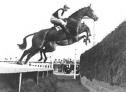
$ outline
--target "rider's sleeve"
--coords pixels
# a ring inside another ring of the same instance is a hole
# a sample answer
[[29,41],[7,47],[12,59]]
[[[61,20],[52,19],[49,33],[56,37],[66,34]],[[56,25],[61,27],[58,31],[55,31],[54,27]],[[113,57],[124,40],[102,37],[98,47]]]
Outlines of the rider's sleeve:
[[58,15],[60,19],[64,19],[64,17],[62,15],[62,10],[59,10],[58,13]]

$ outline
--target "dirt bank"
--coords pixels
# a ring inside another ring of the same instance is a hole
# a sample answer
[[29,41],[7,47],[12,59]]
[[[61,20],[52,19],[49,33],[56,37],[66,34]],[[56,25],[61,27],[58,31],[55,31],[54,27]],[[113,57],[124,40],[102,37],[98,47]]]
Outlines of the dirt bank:
[[89,79],[91,80],[94,79],[101,81],[103,81],[111,84],[112,85],[117,85],[123,87],[125,86],[126,88],[126,21],[124,21],[113,31],[108,35],[99,43],[89,50],[85,52],[81,55],[80,62],[80,70],[81,76],[85,76]]

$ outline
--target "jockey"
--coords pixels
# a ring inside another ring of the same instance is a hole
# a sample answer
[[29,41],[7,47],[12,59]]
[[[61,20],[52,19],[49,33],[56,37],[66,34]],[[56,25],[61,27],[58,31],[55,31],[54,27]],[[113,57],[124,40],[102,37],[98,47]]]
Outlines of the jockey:
[[67,22],[63,20],[66,18],[63,18],[63,16],[64,12],[65,12],[69,9],[71,9],[66,5],[65,4],[63,8],[60,8],[52,14],[52,16],[50,20],[53,25],[54,23],[54,26],[60,26],[66,34],[67,37],[70,33],[67,31],[65,25],[66,27]]

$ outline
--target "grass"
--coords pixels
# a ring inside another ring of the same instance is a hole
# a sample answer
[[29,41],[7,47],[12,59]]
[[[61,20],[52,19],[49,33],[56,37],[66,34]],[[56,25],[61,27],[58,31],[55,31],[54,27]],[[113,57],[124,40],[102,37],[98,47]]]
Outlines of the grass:
[[[54,75],[50,77],[41,78],[40,76],[39,80],[39,84],[37,85],[34,79],[29,77],[25,78],[23,78],[22,83],[21,92],[89,92],[89,90],[82,86],[79,79],[75,80],[70,78],[71,77],[60,76],[56,76]],[[8,74],[4,75],[0,75],[0,92],[18,92],[18,78],[17,74]]]

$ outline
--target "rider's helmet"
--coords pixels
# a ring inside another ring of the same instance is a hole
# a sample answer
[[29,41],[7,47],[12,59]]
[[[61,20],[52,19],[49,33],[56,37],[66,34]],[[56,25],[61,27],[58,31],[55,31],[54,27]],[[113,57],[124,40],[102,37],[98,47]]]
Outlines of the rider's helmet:
[[64,5],[63,9],[66,11],[69,9],[71,9],[66,5]]

